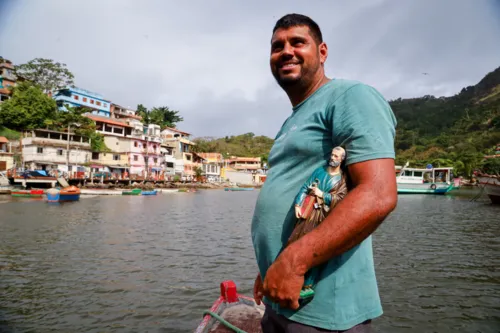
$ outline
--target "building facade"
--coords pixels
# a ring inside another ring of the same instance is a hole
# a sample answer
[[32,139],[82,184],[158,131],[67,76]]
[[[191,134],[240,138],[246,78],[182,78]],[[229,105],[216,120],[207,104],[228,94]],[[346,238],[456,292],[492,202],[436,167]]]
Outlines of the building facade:
[[54,94],[53,98],[55,99],[59,109],[62,111],[66,111],[67,110],[65,106],[67,104],[72,107],[85,107],[91,109],[92,114],[101,116],[110,117],[111,111],[111,102],[105,99],[102,95],[86,90],[77,87],[71,86],[59,90]]
[[190,134],[176,129],[167,127],[161,131],[161,135],[162,143],[167,147],[172,148],[175,159],[175,166],[174,171],[176,175],[180,176],[182,180],[190,181],[194,179],[195,173],[195,167],[192,149],[192,147],[196,144],[190,140]]
[[222,181],[221,175],[221,171],[224,164],[224,159],[221,153],[196,153],[202,157],[205,161],[202,166],[203,173],[206,178],[207,182],[218,182]]
[[10,98],[12,93],[11,89],[15,86],[17,78],[14,74],[14,67],[11,61],[6,59],[0,58],[0,103]]
[[[90,139],[71,133],[70,133],[68,142],[68,133],[41,129],[25,132],[21,140],[11,145],[18,151],[22,157],[22,167],[31,170],[40,170],[66,172],[72,173],[73,172],[82,171],[84,166],[91,160],[91,153]],[[67,148],[69,143],[69,151]]]
[[14,155],[12,152],[11,144],[8,139],[4,137],[0,137],[0,172],[5,171],[11,169],[14,165]]

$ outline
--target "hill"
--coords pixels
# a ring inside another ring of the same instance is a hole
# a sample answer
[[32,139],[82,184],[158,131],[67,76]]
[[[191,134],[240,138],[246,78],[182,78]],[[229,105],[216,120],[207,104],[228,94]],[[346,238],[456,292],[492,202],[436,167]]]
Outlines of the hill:
[[[413,166],[424,166],[429,163],[438,166],[453,166],[457,175],[470,176],[473,170],[481,166],[484,154],[492,154],[496,144],[500,143],[500,67],[489,73],[476,85],[463,88],[459,93],[451,97],[436,97],[428,95],[419,98],[401,99],[389,101],[398,122],[395,146],[397,158],[396,163],[401,166],[408,161]],[[263,136],[255,136],[252,132],[242,135],[220,138],[200,138],[193,140],[197,143],[196,151],[203,152],[220,152],[224,155],[247,156],[261,156],[265,161],[273,143],[273,139]]]

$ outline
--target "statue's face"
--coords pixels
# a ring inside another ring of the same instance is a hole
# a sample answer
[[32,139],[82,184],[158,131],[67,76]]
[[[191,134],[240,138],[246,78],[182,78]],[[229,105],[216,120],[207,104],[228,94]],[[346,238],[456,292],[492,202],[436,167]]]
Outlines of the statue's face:
[[342,161],[342,152],[339,150],[332,150],[330,161],[334,161],[339,163],[339,165]]

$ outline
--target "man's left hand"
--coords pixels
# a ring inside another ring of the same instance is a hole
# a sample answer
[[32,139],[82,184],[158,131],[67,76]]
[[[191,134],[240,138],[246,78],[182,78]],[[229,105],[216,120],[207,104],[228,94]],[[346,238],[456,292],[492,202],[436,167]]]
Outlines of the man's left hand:
[[279,304],[283,308],[290,308],[295,310],[299,308],[299,296],[304,283],[304,275],[297,273],[295,268],[293,267],[291,259],[285,250],[270,267],[267,271],[263,286],[265,295],[273,301]]

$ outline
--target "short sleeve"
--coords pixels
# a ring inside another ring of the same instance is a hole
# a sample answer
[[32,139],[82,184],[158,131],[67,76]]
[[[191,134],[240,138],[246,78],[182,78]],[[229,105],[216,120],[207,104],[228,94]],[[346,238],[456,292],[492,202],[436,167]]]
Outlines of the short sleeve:
[[346,151],[346,165],[381,158],[395,158],[394,141],[395,136],[396,120],[391,108],[389,104],[378,91],[371,87],[363,84],[357,84],[344,92],[333,104],[333,122],[332,127],[333,131],[332,138],[334,146],[342,146]]

